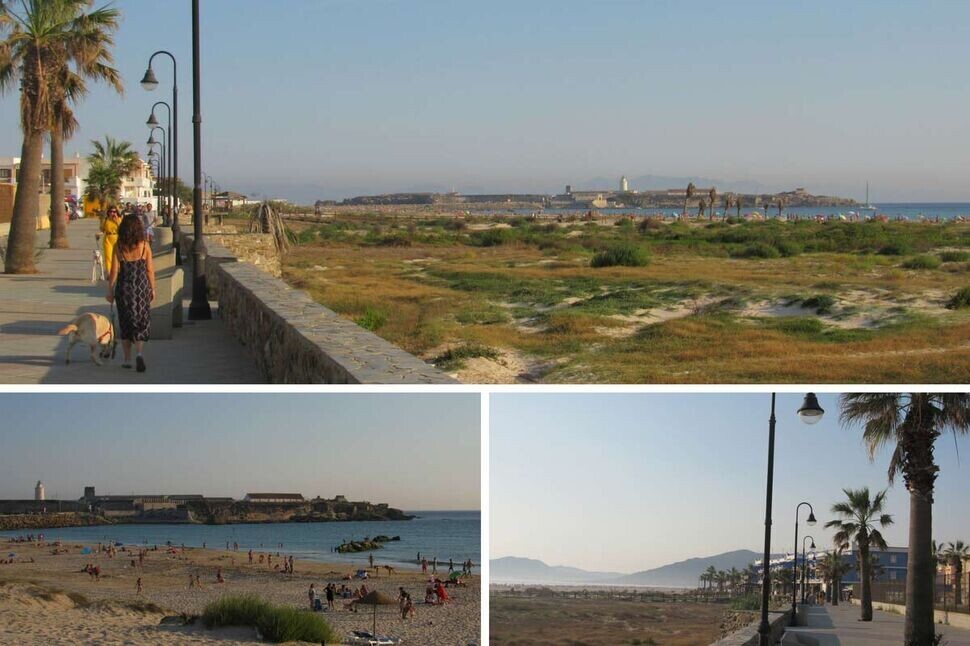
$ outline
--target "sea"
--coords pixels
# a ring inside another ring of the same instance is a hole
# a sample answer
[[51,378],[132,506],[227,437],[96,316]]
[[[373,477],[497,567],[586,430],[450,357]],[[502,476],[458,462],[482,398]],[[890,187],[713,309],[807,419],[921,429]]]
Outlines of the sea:
[[[861,210],[857,207],[784,207],[783,214],[797,215],[803,218],[848,216],[853,213],[863,216],[884,215],[893,220],[900,218],[915,221],[922,219],[931,220],[951,220],[960,217],[970,220],[970,202],[946,203],[888,203],[875,205],[876,211]],[[646,216],[661,213],[669,217],[681,215],[681,209],[636,208],[613,208],[593,209],[599,215],[620,215],[629,214]],[[588,209],[584,208],[562,209],[547,208],[540,212],[549,215],[563,214],[568,215],[585,213]],[[511,209],[497,214],[531,215],[536,210],[524,209]],[[752,207],[742,207],[742,215],[763,210]],[[770,207],[767,213],[773,217],[777,215],[777,207]],[[688,210],[692,215],[697,212],[695,207]],[[728,215],[735,215],[736,211],[730,208]],[[717,214],[723,214],[723,210],[714,209]]]
[[[127,524],[0,532],[0,544],[7,538],[42,532],[46,540],[60,540],[76,544],[90,545],[113,542],[131,546],[176,545],[225,549],[227,543],[238,542],[240,553],[250,550],[279,552],[300,559],[332,563],[365,564],[372,553],[378,563],[413,568],[418,568],[417,553],[430,560],[436,556],[439,564],[453,558],[456,565],[471,558],[478,573],[481,560],[481,516],[479,511],[413,511],[408,513],[417,517],[410,521],[232,524],[224,525],[164,524]],[[340,554],[331,550],[347,540],[357,540],[377,535],[400,536],[401,541],[387,542],[382,550],[353,554]]]

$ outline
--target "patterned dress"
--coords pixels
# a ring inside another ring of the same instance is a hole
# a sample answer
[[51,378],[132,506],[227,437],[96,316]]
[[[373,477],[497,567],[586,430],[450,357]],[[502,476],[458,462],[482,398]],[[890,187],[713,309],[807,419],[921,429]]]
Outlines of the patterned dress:
[[125,260],[122,249],[118,249],[119,273],[115,289],[115,298],[117,303],[121,340],[148,342],[150,334],[151,286],[148,276],[146,259],[143,252],[142,257],[132,261]]

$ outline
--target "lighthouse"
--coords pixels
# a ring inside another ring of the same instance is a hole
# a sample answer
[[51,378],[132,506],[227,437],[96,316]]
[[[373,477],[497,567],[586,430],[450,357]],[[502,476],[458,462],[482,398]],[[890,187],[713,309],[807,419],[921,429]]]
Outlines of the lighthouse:
[[45,501],[45,489],[43,484],[39,479],[35,487],[35,501]]
[[619,191],[623,193],[629,192],[628,180],[625,176],[621,176],[619,184]]

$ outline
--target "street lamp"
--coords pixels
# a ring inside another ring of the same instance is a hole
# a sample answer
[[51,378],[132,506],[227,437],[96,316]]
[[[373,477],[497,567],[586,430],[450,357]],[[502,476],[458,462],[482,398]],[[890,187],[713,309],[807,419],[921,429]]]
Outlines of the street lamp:
[[790,626],[797,626],[797,596],[796,598],[798,575],[797,563],[798,547],[798,519],[801,506],[807,506],[810,512],[806,522],[809,526],[813,526],[817,523],[812,506],[809,502],[801,502],[796,506],[795,523],[795,542],[793,552],[792,585],[793,585],[792,596],[792,614],[790,620]]
[[[145,142],[149,147],[150,151],[154,152],[153,146],[157,145],[159,147],[158,172],[156,177],[160,178],[164,176],[164,170],[166,166],[166,156],[167,152],[164,144],[165,136],[165,129],[160,126],[154,126],[150,132],[149,139]],[[156,182],[159,191],[158,196],[158,210],[162,213],[162,203],[164,195],[162,188],[165,184],[164,180],[161,182]],[[154,132],[156,129],[162,131],[162,141],[159,141],[154,138]],[[168,210],[171,211],[170,205]]]
[[201,97],[200,30],[200,0],[192,0],[192,40],[193,62],[193,133],[194,155],[193,192],[194,231],[193,250],[193,279],[192,298],[189,309],[188,318],[192,320],[211,319],[211,311],[208,301],[205,274],[205,248],[203,236],[201,177],[202,168],[201,147]]
[[[155,56],[162,54],[167,56],[172,60],[173,70],[172,106],[165,105],[169,110],[170,122],[168,131],[169,135],[169,145],[172,171],[169,176],[173,179],[178,176],[178,118],[177,63],[173,54],[163,49],[155,52],[150,56],[145,74],[140,83],[143,88],[148,91],[153,91],[160,85],[151,66]],[[177,213],[179,206],[177,191],[172,191],[175,195],[173,200],[174,206],[172,211],[173,221],[173,234],[178,235],[178,220]],[[154,115],[154,105],[147,123],[151,128],[159,124]]]
[[802,600],[803,606],[806,602],[806,573],[807,567],[805,541],[807,539],[811,539],[811,549],[816,549],[813,537],[806,535],[802,541]]
[[[769,565],[771,544],[772,505],[774,458],[775,430],[776,422],[775,412],[776,394],[772,392],[771,401],[771,410],[769,420],[769,431],[766,500],[763,569],[761,618],[758,630],[760,646],[772,646],[771,628],[768,619],[768,607],[770,600]],[[808,393],[798,413],[800,418],[805,422],[807,416],[814,419],[813,423],[818,421],[824,412],[819,405],[813,393]]]
[[168,188],[169,204],[169,212],[168,216],[170,221],[165,221],[164,224],[171,226],[173,234],[173,238],[177,240],[179,232],[179,225],[177,217],[173,217],[174,214],[171,207],[171,202],[174,196],[177,192],[177,184],[175,180],[175,175],[172,171],[173,143],[173,138],[172,119],[173,113],[170,105],[164,101],[157,101],[152,105],[149,118],[145,123],[150,129],[160,125],[155,116],[155,108],[161,105],[165,107],[167,111],[167,124],[165,130],[167,134],[167,168],[164,172],[159,174],[166,176]]

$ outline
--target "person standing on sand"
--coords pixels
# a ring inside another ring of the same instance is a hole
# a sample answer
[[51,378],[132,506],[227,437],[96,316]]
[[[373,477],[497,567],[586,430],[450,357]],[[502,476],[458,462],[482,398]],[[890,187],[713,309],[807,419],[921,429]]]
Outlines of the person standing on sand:
[[312,612],[315,608],[316,594],[315,586],[312,582],[309,587],[308,594],[310,609]]
[[454,567],[453,560],[452,558],[449,558],[448,564],[448,568],[449,574],[454,571]]
[[141,577],[138,577],[136,583],[136,594],[141,595],[143,590],[142,579]]
[[432,562],[432,574],[437,574],[437,558],[438,557],[434,556]]
[[422,574],[427,574],[428,572],[428,563],[427,559],[422,559],[421,564],[422,570]]
[[374,561],[373,554],[369,554],[368,558],[369,560],[369,564],[370,568],[373,568],[374,566]]
[[325,594],[326,594],[327,606],[329,610],[335,610],[334,600],[335,594],[335,584],[331,583],[326,587]]
[[121,367],[131,368],[131,348],[134,342],[136,349],[136,370],[143,373],[146,368],[142,354],[144,343],[150,338],[151,304],[155,297],[155,276],[150,246],[146,242],[141,220],[134,216],[127,216],[121,223],[110,272],[106,298],[109,303],[117,301],[120,332],[123,346],[124,362]]
[[249,549],[248,554],[249,565],[253,563],[253,553],[252,549]]
[[189,577],[189,583],[188,588],[191,589],[195,588],[195,580],[192,574],[190,572]]

